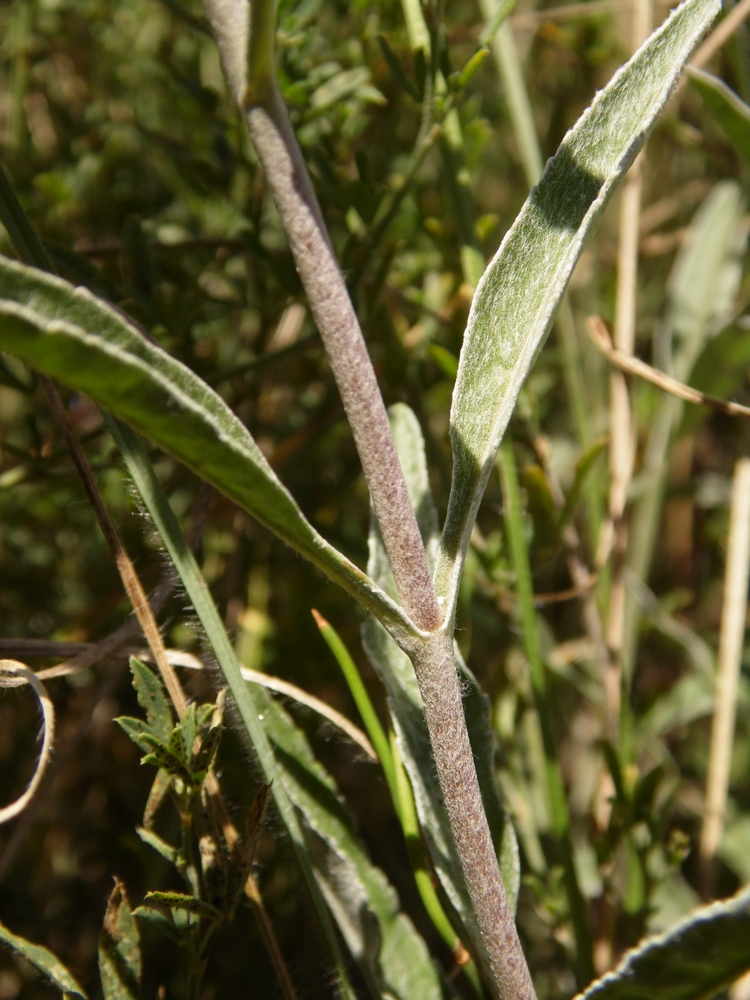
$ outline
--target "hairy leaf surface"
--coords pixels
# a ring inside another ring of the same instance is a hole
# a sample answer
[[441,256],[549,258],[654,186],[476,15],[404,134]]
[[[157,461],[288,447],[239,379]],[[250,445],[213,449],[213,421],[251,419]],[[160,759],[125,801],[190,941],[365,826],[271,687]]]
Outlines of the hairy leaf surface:
[[721,988],[730,984],[750,969],[750,889],[746,889],[735,897],[697,910],[667,933],[648,939],[627,954],[619,966],[587,989],[575,1000],[698,1000],[714,996]]
[[4,258],[0,258],[0,348],[90,397],[188,466],[298,551],[398,633],[408,634],[411,630],[404,614],[363,573],[324,539],[305,518],[295,501],[274,473],[245,426],[215,392],[184,365],[150,342],[126,317],[91,294],[60,279]]
[[642,147],[647,134],[667,100],[690,53],[720,9],[720,0],[686,0],[609,83],[563,140],[481,280],[471,308],[453,398],[450,426],[454,465],[452,487],[436,579],[438,594],[447,597],[449,611],[454,610],[463,557],[494,459],[524,381],[545,338],[587,236],[600,217],[611,194]]

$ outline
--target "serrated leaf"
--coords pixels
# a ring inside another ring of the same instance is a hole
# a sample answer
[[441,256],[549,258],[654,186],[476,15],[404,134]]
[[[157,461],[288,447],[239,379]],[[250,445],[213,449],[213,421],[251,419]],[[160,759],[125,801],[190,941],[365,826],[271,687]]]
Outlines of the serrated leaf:
[[190,757],[198,731],[195,704],[191,703],[177,725],[171,731],[167,742],[167,746],[171,753],[186,764]]
[[99,941],[99,970],[105,1000],[136,1000],[140,994],[141,967],[140,938],[138,928],[129,905],[124,886],[120,879],[115,879],[115,886],[110,896]]
[[[480,953],[482,948],[445,810],[440,806],[441,793],[436,774],[417,681],[409,659],[374,619],[369,618],[362,627],[363,646],[386,691],[399,751],[411,782],[420,823],[434,868],[443,889]],[[476,754],[478,776],[511,908],[515,909],[520,873],[517,847],[513,829],[500,803],[494,777],[494,746],[490,729],[489,703],[459,657],[458,661],[466,679],[465,709],[471,742]],[[390,409],[392,428],[400,461],[431,565],[436,551],[437,531],[422,437],[418,422],[408,407],[400,404]],[[371,518],[368,571],[387,593],[394,592],[395,586],[376,520]]]
[[334,782],[316,758],[305,736],[284,710],[263,691],[258,691],[266,704],[263,713],[268,734],[275,747],[285,786],[306,822],[308,848],[323,893],[349,949],[375,997],[389,996],[397,1000],[440,1000],[443,996],[440,978],[423,941],[408,918],[401,912],[397,895],[382,872],[371,863],[354,829]]
[[474,297],[460,359],[451,412],[451,436],[454,465],[451,492],[436,581],[438,593],[447,598],[448,611],[454,612],[462,563],[479,505],[499,446],[524,381],[545,338],[587,235],[600,217],[609,198],[637,154],[691,52],[720,9],[720,0],[686,0],[608,84],[564,139],[485,272]]
[[173,717],[160,680],[153,671],[135,657],[130,657],[130,668],[133,675],[133,685],[140,705],[146,714],[146,718],[152,732],[166,740],[173,727]]
[[746,889],[733,898],[698,909],[665,934],[650,938],[628,953],[617,968],[579,994],[576,1000],[699,1000],[711,997],[744,974],[750,967],[750,889]]
[[737,152],[744,160],[746,165],[750,166],[750,107],[733,91],[725,83],[715,76],[700,69],[690,68],[688,75],[691,84],[701,96],[712,119],[719,124]]
[[83,1000],[87,1000],[86,994],[69,971],[65,967],[54,954],[42,946],[34,944],[26,939],[11,932],[4,924],[0,923],[0,942],[5,944],[29,962],[50,982],[62,992],[66,991],[82,996]]
[[149,751],[141,760],[141,764],[150,764],[164,770],[187,785],[193,785],[192,776],[184,761],[184,749],[181,733],[178,726],[171,734],[169,745],[165,746],[159,739],[148,733],[144,733],[141,737],[142,742],[149,747]]
[[367,576],[316,532],[268,464],[251,435],[222,399],[189,369],[148,340],[124,316],[88,292],[48,274],[0,257],[0,348],[88,396],[139,431],[213,485],[314,564],[397,633],[407,637],[415,630],[401,609],[378,590]]

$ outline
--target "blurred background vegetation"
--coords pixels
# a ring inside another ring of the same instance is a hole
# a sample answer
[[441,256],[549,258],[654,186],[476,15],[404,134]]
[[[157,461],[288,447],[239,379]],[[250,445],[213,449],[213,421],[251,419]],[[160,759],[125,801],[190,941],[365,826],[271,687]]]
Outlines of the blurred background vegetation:
[[[245,422],[314,525],[359,565],[366,563],[367,495],[347,424],[281,231],[240,119],[228,97],[199,3],[172,0],[18,0],[0,6],[0,138],[3,166],[60,274],[110,300],[219,390]],[[696,852],[703,809],[732,469],[750,446],[747,424],[701,408],[679,414],[662,462],[666,483],[647,579],[632,584],[640,606],[629,698],[635,721],[626,743],[602,753],[601,668],[569,570],[549,476],[570,492],[581,456],[590,458],[574,513],[584,565],[592,568],[609,487],[606,448],[610,369],[584,333],[588,314],[614,315],[618,221],[615,202],[570,283],[575,351],[554,331],[529,381],[511,428],[538,596],[538,620],[557,741],[570,796],[578,861],[601,971],[648,929],[662,929],[699,900]],[[426,141],[420,97],[425,67],[413,55],[397,0],[282,0],[279,6],[279,61],[282,86],[388,402],[406,401],[423,424],[437,508],[444,513],[450,479],[448,417],[453,375],[471,298],[473,270],[462,247],[489,260],[529,191],[498,68],[489,57],[455,97],[460,130],[435,142],[414,170],[415,145]],[[57,746],[48,779],[30,810],[0,831],[0,919],[15,931],[54,950],[95,996],[97,938],[114,874],[123,879],[134,906],[148,889],[169,889],[169,868],[136,835],[152,776],[112,717],[138,713],[124,657],[113,657],[70,679],[49,682],[58,715]],[[115,568],[32,373],[4,357],[0,362],[0,634],[18,658],[48,666],[77,648],[35,647],[50,656],[20,655],[20,640],[76,644],[100,641],[130,616]],[[539,792],[536,727],[506,537],[499,476],[488,487],[463,585],[457,639],[492,700],[499,743],[498,776],[518,826],[524,872],[519,921],[541,997],[574,993],[567,954],[572,939],[559,871],[543,850],[550,820]],[[294,681],[354,718],[354,705],[309,612],[314,606],[340,630],[376,700],[382,698],[359,646],[359,616],[348,599],[239,511],[171,460],[155,452],[153,462],[196,552],[245,665]],[[736,182],[732,243],[720,246],[724,299],[708,304],[690,380],[713,394],[747,401],[750,347],[744,315],[749,288],[736,269],[744,255],[746,167],[690,85],[674,101],[646,148],[635,352],[658,365],[659,331],[675,324],[683,290],[673,268],[695,214],[727,179]],[[544,160],[630,50],[630,3],[520,3],[510,18]],[[374,860],[387,871],[414,920],[448,971],[453,961],[430,928],[411,883],[402,838],[378,770],[316,717],[292,707],[346,797]],[[330,976],[294,861],[272,816],[261,840],[259,882],[294,978],[307,998],[330,995]],[[124,470],[97,412],[86,400],[65,396],[102,490],[147,589],[171,580],[156,539],[134,503]],[[276,996],[275,975],[248,909],[217,939],[205,997]],[[740,688],[728,827],[722,844],[715,891],[725,896],[750,879],[749,691],[745,672]],[[33,769],[39,715],[31,692],[16,689],[0,699],[0,786],[3,803],[21,793]],[[448,0],[425,7],[449,83],[476,51],[484,23],[476,3]],[[144,995],[180,996],[184,956],[162,940],[146,941]],[[239,814],[253,797],[255,778],[249,750],[229,736],[220,755],[222,786]],[[159,611],[168,645],[202,654],[201,635],[175,587]],[[637,448],[631,498],[637,511],[639,469],[664,397],[641,383],[633,388]],[[0,1000],[53,996],[20,962],[0,954]],[[712,65],[743,97],[750,75],[747,40],[740,31]],[[609,570],[596,581],[594,606],[607,618]],[[406,178],[409,183],[384,230],[376,222]],[[602,759],[613,783],[614,814],[603,804]],[[191,696],[211,699],[208,681],[186,677]],[[657,3],[653,23],[664,20],[669,4]],[[2,232],[0,251],[15,255]]]

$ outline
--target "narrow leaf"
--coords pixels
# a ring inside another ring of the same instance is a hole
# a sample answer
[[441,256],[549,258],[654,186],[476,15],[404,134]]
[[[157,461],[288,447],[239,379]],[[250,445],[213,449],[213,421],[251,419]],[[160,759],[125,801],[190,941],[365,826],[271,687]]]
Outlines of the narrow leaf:
[[36,945],[22,937],[13,933],[0,922],[0,942],[5,944],[28,961],[37,969],[60,991],[68,991],[81,996],[86,1000],[86,994],[71,974],[62,964],[55,955],[42,946]]
[[109,900],[99,941],[99,968],[105,1000],[136,1000],[140,995],[141,966],[140,937],[137,925],[130,908],[124,886],[120,879],[115,879],[115,886]]
[[141,840],[150,846],[155,850],[164,858],[177,867],[180,859],[180,853],[178,849],[173,847],[152,831],[142,827],[137,827],[136,831]]
[[197,897],[177,892],[155,892],[148,892],[144,898],[145,903],[157,906],[163,906],[171,910],[185,911],[212,922],[223,923],[225,918],[221,911]]
[[19,357],[34,367],[80,391],[141,432],[217,488],[309,560],[402,636],[412,632],[414,628],[398,606],[383,595],[368,577],[322,538],[306,519],[292,497],[273,472],[248,431],[219,396],[189,369],[152,343],[121,314],[82,288],[75,288],[60,279],[0,257],[0,349]]
[[699,93],[712,119],[719,124],[736,151],[743,159],[746,165],[750,167],[750,107],[722,81],[715,76],[699,69],[690,68],[689,78],[692,85]]
[[158,742],[158,738],[152,732],[148,724],[143,720],[132,717],[124,717],[119,717],[114,720],[137,746],[145,753],[149,753],[153,749],[154,741]]
[[686,0],[618,73],[564,139],[483,276],[472,305],[460,360],[451,413],[451,436],[454,464],[452,486],[436,581],[438,593],[447,597],[448,610],[453,613],[464,554],[494,459],[524,381],[548,331],[587,235],[600,217],[609,198],[637,154],[691,52],[720,9],[720,0]]
[[732,898],[697,910],[667,933],[649,939],[627,954],[619,966],[580,994],[576,1000],[699,1000],[713,996],[750,969],[750,888]]

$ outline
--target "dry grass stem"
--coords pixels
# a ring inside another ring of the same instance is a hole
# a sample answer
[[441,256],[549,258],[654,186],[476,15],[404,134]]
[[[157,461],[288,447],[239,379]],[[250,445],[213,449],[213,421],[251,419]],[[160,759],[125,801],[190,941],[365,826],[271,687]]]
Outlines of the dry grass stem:
[[606,327],[600,317],[593,316],[588,318],[587,329],[592,340],[605,357],[614,365],[625,373],[642,378],[666,392],[688,402],[709,407],[719,412],[733,416],[750,417],[750,408],[734,402],[722,400],[705,394],[661,372],[637,358],[629,356],[613,347]]
[[706,899],[713,895],[715,880],[715,858],[723,830],[729,785],[739,679],[747,614],[748,592],[748,574],[750,570],[750,458],[740,458],[735,467],[732,489],[723,608],[718,653],[718,671],[716,685],[716,701],[713,718],[707,776],[705,810],[700,843],[701,888]]

